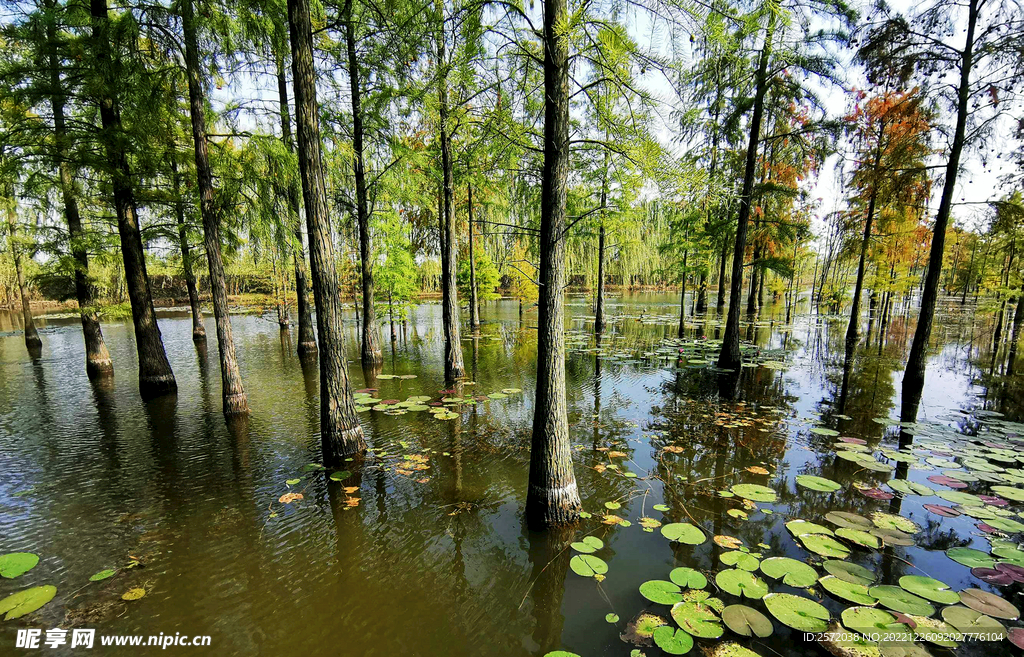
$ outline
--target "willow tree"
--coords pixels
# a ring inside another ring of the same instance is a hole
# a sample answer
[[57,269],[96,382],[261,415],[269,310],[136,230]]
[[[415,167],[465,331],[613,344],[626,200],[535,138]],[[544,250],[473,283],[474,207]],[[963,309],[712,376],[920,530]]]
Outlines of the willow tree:
[[[136,62],[125,62],[118,49],[117,32],[108,11],[106,0],[90,0],[91,37],[88,41],[88,55],[92,69],[88,89],[99,109],[100,121],[99,141],[105,152],[113,204],[116,215],[127,289],[131,307],[139,365],[139,388],[144,400],[177,391],[176,380],[167,358],[157,322],[147,270],[135,196],[134,183],[127,145],[130,141],[121,120],[122,94],[132,92],[142,73],[131,68]],[[123,15],[117,20],[131,20],[130,15]]]
[[364,451],[366,447],[362,429],[357,417],[349,381],[342,323],[342,312],[336,270],[332,228],[327,203],[322,156],[309,0],[288,0],[288,19],[291,47],[299,164],[305,208],[318,333],[320,384],[320,426],[324,460],[336,461]]
[[226,415],[244,415],[250,412],[237,362],[229,313],[227,293],[221,247],[220,211],[216,203],[212,172],[209,159],[206,122],[205,80],[200,59],[198,29],[192,0],[180,0],[179,10],[181,15],[185,50],[185,62],[194,152],[205,248],[208,264],[219,351],[222,386],[223,410]]
[[886,8],[868,31],[866,41],[859,54],[869,65],[870,80],[878,81],[880,74],[889,79],[893,70],[908,76],[917,74],[915,81],[923,83],[922,90],[929,98],[942,103],[951,115],[952,126],[948,126],[943,188],[936,214],[926,273],[921,294],[921,307],[904,375],[901,399],[901,420],[911,422],[916,419],[925,377],[925,360],[938,298],[946,234],[954,203],[954,196],[964,150],[981,146],[999,124],[998,117],[1007,110],[1008,102],[1024,90],[1024,4],[1019,0],[966,0],[962,4],[931,0],[916,7],[908,17],[890,14]]

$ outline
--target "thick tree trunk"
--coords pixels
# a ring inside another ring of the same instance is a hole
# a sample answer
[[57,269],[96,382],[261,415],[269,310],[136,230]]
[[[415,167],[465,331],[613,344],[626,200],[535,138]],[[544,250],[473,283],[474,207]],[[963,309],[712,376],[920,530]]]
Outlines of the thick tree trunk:
[[540,253],[537,381],[526,514],[529,526],[540,527],[575,522],[581,509],[580,497],[573,470],[566,404],[564,317],[566,200],[570,152],[569,136],[568,49],[567,37],[562,31],[568,12],[565,0],[545,0],[544,5],[544,99],[545,107],[544,150],[539,247]]
[[707,300],[708,276],[707,271],[702,271],[699,278],[698,284],[696,304],[694,310],[694,314],[704,314],[707,310]]
[[9,202],[7,210],[7,220],[9,232],[9,243],[15,267],[18,287],[21,300],[26,348],[32,358],[38,358],[41,354],[42,343],[37,330],[31,310],[20,250],[17,245],[16,212],[16,201],[12,184],[9,193]]
[[960,77],[958,85],[958,100],[956,124],[945,175],[942,195],[936,217],[919,316],[905,371],[901,397],[901,422],[915,422],[925,379],[925,358],[933,322],[943,258],[945,235],[952,207],[960,159],[965,143],[966,125],[970,110],[970,79],[973,62],[973,50],[980,0],[968,0],[968,20],[965,46],[960,64]]
[[328,212],[322,161],[318,110],[315,90],[316,76],[314,65],[309,0],[288,0],[288,16],[291,39],[292,63],[296,108],[296,126],[300,172],[309,240],[311,272],[315,302],[319,352],[320,390],[320,426],[325,461],[338,462],[349,456],[363,452],[366,447],[362,428],[358,422],[349,381],[333,241],[333,233]]
[[374,303],[374,287],[368,205],[364,163],[364,135],[361,105],[361,93],[352,0],[346,0],[343,7],[352,109],[353,147],[353,169],[356,192],[356,211],[359,233],[363,302],[363,314],[361,358],[365,364],[383,364],[383,357]]
[[436,39],[438,75],[438,103],[439,119],[438,123],[442,173],[442,200],[440,217],[442,281],[442,312],[445,340],[445,379],[450,382],[465,375],[461,346],[458,298],[456,283],[456,250],[453,209],[453,167],[450,138],[448,130],[448,97],[446,67],[447,58],[442,27],[442,10],[439,4],[435,3],[438,9]]
[[118,103],[115,92],[123,83],[118,76],[112,53],[109,32],[110,26],[106,0],[90,0],[93,54],[102,95],[98,99],[101,123],[100,140],[106,150],[106,159],[111,171],[112,194],[121,246],[127,290],[131,305],[139,365],[139,379],[140,393],[143,399],[150,399],[177,391],[175,377],[167,359],[156,318],[148,276],[132,180],[132,174],[126,151]]
[[470,302],[471,326],[474,330],[480,327],[479,307],[475,265],[474,246],[473,205],[472,198],[472,185],[467,186],[468,200],[468,235],[469,255],[470,277]]
[[204,320],[201,309],[195,276],[192,268],[193,262],[187,235],[187,225],[185,220],[184,203],[180,190],[180,179],[176,159],[172,155],[170,162],[174,200],[174,205],[183,270],[191,311],[193,328],[192,332],[193,340],[197,342],[206,341],[206,334]]
[[768,62],[770,58],[775,26],[775,18],[773,14],[767,26],[764,43],[759,58],[753,112],[749,129],[749,139],[746,156],[745,169],[737,225],[737,231],[733,258],[729,308],[723,342],[717,366],[723,369],[738,370],[741,365],[742,359],[739,342],[739,315],[741,299],[743,264],[746,247],[746,239],[751,209],[757,150],[764,107],[764,99],[768,84],[767,74]]
[[1024,323],[1024,284],[1022,284],[1018,293],[1016,303],[1011,332],[1008,360],[1007,376],[1013,376],[1016,371],[1016,364],[1018,345]]
[[[317,343],[313,328],[311,309],[309,301],[309,284],[307,279],[306,252],[303,237],[299,201],[300,191],[298,181],[294,181],[287,190],[293,236],[293,256],[295,272],[295,285],[297,297],[298,330],[297,353],[301,358],[317,354]],[[290,153],[294,149],[288,100],[288,92],[285,68],[285,57],[283,52],[277,55],[277,74],[280,114],[282,129],[282,140]]]
[[[850,318],[846,338],[846,349],[850,352],[854,347],[858,339],[859,329],[860,297],[862,296],[867,254],[870,241],[873,219],[875,211],[877,195],[874,184],[869,201],[860,251],[855,287],[850,314]],[[880,150],[876,157],[875,167],[878,167],[880,156]]]
[[193,0],[182,0],[180,7],[183,29],[190,112],[200,207],[204,230],[204,244],[208,263],[209,277],[219,350],[222,385],[223,411],[227,416],[249,414],[249,408],[237,362],[228,306],[228,300],[220,242],[220,216],[215,204],[212,171],[209,161],[205,114],[205,93],[198,47],[198,37],[194,14]]
[[[47,35],[51,45],[49,56],[51,91],[50,99],[54,125],[54,158],[57,163],[65,219],[68,226],[70,247],[75,266],[74,277],[76,298],[78,302],[85,346],[87,375],[91,380],[113,376],[114,371],[110,355],[104,341],[97,313],[94,307],[93,289],[89,282],[89,268],[88,255],[84,243],[85,237],[80,215],[72,169],[69,163],[70,149],[66,127],[65,112],[65,95],[56,48],[55,24],[51,22],[47,24]],[[53,3],[49,2],[47,6],[53,8]]]

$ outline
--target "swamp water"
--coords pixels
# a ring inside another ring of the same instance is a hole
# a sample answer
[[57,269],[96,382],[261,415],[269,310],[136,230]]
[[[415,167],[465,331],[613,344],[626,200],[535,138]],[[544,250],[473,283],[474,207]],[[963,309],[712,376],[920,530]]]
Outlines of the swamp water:
[[[40,318],[44,357],[31,362],[12,314],[0,315],[0,555],[28,551],[41,560],[23,575],[0,579],[0,599],[31,586],[56,585],[56,597],[25,617],[0,622],[0,654],[31,654],[13,649],[16,628],[95,627],[98,635],[210,635],[210,648],[168,648],[172,652],[231,655],[536,656],[563,649],[584,657],[675,654],[687,647],[680,625],[698,637],[690,655],[736,642],[762,656],[827,653],[803,633],[825,629],[826,616],[862,630],[912,637],[906,614],[951,621],[943,630],[999,633],[1018,626],[1024,551],[1016,549],[1024,521],[1024,403],[1020,384],[1000,374],[1006,354],[991,352],[992,330],[982,317],[951,304],[938,319],[918,424],[899,431],[899,386],[914,319],[901,316],[863,335],[842,391],[844,319],[799,311],[788,324],[782,307],[771,307],[740,329],[753,362],[722,397],[722,377],[713,370],[717,315],[691,318],[686,339],[676,339],[677,297],[653,294],[610,298],[610,328],[597,343],[586,298],[568,299],[566,378],[575,470],[588,517],[573,529],[531,533],[523,523],[536,355],[535,312],[520,323],[517,303],[485,304],[478,336],[464,330],[462,347],[471,385],[444,388],[443,339],[439,304],[416,305],[394,344],[384,321],[385,364],[379,373],[361,370],[354,314],[346,325],[353,388],[364,389],[361,417],[371,451],[363,465],[335,477],[319,469],[317,366],[304,366],[275,322],[252,315],[232,316],[240,366],[253,414],[247,423],[228,427],[221,412],[220,379],[211,318],[208,351],[196,353],[187,314],[161,312],[161,331],[179,388],[177,397],[144,404],[138,396],[131,322],[103,323],[117,373],[112,387],[93,387],[85,376],[78,318]],[[996,643],[965,638],[955,650],[923,641],[883,647],[887,655],[1013,654],[1012,634]],[[999,595],[966,594],[959,606],[944,585],[912,576],[931,576],[955,591],[974,588]],[[97,647],[94,654],[159,654],[161,649]],[[832,646],[864,655],[879,654],[872,645]],[[121,599],[133,588],[146,591],[140,600]],[[451,412],[429,412],[445,396]],[[89,578],[106,569],[117,572],[96,582]],[[64,645],[48,654],[80,654]],[[748,655],[733,647],[722,656]]]

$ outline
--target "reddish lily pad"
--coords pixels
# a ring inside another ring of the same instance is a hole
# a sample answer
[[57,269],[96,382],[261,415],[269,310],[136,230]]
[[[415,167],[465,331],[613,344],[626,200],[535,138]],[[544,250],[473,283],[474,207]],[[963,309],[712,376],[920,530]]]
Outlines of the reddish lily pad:
[[930,504],[926,504],[922,506],[928,511],[939,516],[950,518],[956,517],[961,515],[961,512],[952,507],[942,505]]

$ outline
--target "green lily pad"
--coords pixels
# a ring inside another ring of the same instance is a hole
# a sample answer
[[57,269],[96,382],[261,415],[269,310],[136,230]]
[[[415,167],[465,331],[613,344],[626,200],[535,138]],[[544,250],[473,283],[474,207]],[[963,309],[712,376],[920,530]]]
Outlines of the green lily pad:
[[947,501],[967,507],[975,507],[984,505],[984,501],[972,494],[953,490],[940,490],[936,492],[937,496]]
[[835,560],[825,560],[822,565],[826,572],[840,579],[854,584],[869,585],[875,581],[876,577],[874,573],[868,569],[852,562]]
[[617,623],[620,620],[618,615],[614,613],[608,613],[605,617],[606,622],[613,624]]
[[346,470],[341,471],[337,471],[330,474],[329,477],[332,481],[343,481],[351,476],[351,472]]
[[815,427],[810,429],[810,432],[816,435],[831,437],[838,436],[839,432],[835,430],[823,427]]
[[835,576],[830,575],[823,577],[818,581],[822,588],[836,596],[854,603],[858,605],[871,606],[875,605],[877,601],[874,597],[869,594],[869,590],[867,586],[861,584],[853,583],[843,580]]
[[689,523],[672,523],[661,526],[661,534],[670,540],[690,545],[699,545],[706,541],[706,537],[701,529]]
[[818,603],[803,597],[785,593],[770,593],[763,598],[764,603],[769,612],[778,620],[785,625],[799,631],[808,632],[821,632],[827,628],[830,617],[829,611]]
[[767,576],[773,579],[782,578],[783,583],[790,586],[804,588],[812,586],[817,580],[817,574],[813,567],[803,562],[787,557],[773,557],[763,560],[760,564],[760,570]]
[[773,502],[777,499],[777,495],[776,491],[766,486],[755,484],[739,484],[731,486],[731,491],[738,496],[756,502]]
[[100,581],[109,578],[118,572],[114,569],[107,569],[96,573],[89,578],[89,581]]
[[670,510],[670,509],[671,508],[664,504],[655,504],[652,508],[657,511],[664,512],[666,512]]
[[822,525],[804,520],[799,519],[790,521],[785,524],[787,530],[797,537],[808,534],[818,534],[831,536],[834,534],[832,530]]
[[606,562],[598,557],[588,554],[582,554],[571,557],[569,565],[571,569],[578,575],[586,577],[593,577],[597,575],[603,575],[608,572],[608,566]]
[[801,487],[820,492],[833,492],[842,488],[840,484],[830,479],[818,476],[810,475],[797,475],[795,479],[797,484]]
[[672,582],[663,580],[650,580],[641,584],[639,588],[640,593],[647,599],[655,603],[671,605],[682,601],[681,589],[680,586]]
[[1015,620],[1020,616],[1019,611],[1013,604],[994,594],[975,588],[971,588],[960,592],[959,597],[960,601],[969,608],[994,618],[1010,620]]
[[912,535],[908,534],[897,529],[890,529],[874,528],[870,530],[871,534],[879,538],[884,544],[894,546],[910,546],[914,545],[914,541]]
[[829,536],[817,534],[800,535],[798,539],[806,549],[823,557],[844,559],[849,556],[850,550],[844,545],[834,538]]
[[995,494],[1008,500],[1024,502],[1024,489],[1002,485],[991,485],[991,491]]
[[724,624],[735,633],[748,637],[755,636],[762,638],[770,636],[774,629],[771,620],[759,611],[746,605],[737,604],[726,607],[723,611],[721,617]]
[[723,630],[714,612],[707,604],[700,602],[679,602],[672,607],[671,614],[673,618],[680,627],[688,633],[696,637],[705,638],[718,638],[722,636]]
[[702,589],[707,586],[708,581],[705,575],[694,569],[686,567],[678,567],[669,572],[669,576],[670,580],[681,587],[696,589]]
[[726,565],[735,566],[740,569],[752,572],[758,569],[760,560],[752,555],[738,550],[723,553],[720,557],[721,562]]
[[966,635],[984,635],[984,640],[1000,640],[1006,636],[1006,629],[1001,623],[993,618],[978,611],[959,605],[944,607],[941,614],[944,621]]
[[858,514],[847,512],[830,512],[825,515],[826,520],[840,527],[862,530],[866,531],[873,527],[871,520]]
[[45,585],[22,590],[6,597],[0,601],[0,614],[5,614],[4,619],[11,620],[19,618],[39,609],[53,599],[57,591],[56,587],[51,585]]
[[887,611],[873,607],[859,606],[845,609],[841,614],[843,625],[848,629],[869,637],[874,634],[884,634],[887,642],[902,641],[913,641],[913,635],[911,629],[908,625],[899,622],[895,615]]
[[1009,518],[994,517],[984,521],[990,526],[1008,533],[1017,533],[1024,532],[1024,523]]
[[901,613],[927,616],[931,616],[935,611],[934,607],[926,600],[897,586],[889,585],[872,586],[868,593],[873,597],[878,599],[879,603],[888,608]]
[[688,633],[683,630],[673,628],[667,625],[663,625],[655,629],[652,636],[655,643],[658,647],[666,653],[672,655],[681,655],[685,654],[691,650],[694,644],[693,639]]
[[958,634],[956,628],[941,620],[915,615],[907,615],[916,624],[912,629],[916,638],[929,642],[942,647],[953,648],[957,648],[957,642],[951,638]]
[[603,548],[604,544],[602,540],[595,536],[585,536],[579,541],[570,543],[570,547],[577,552],[587,554],[593,553]]
[[927,486],[919,483],[905,480],[894,479],[886,482],[886,485],[895,492],[905,495],[929,496],[934,494],[934,490]]
[[12,579],[21,575],[30,570],[37,565],[39,561],[39,557],[32,553],[16,552],[0,555],[0,577]]
[[906,575],[899,579],[899,585],[905,590],[928,600],[941,604],[954,604],[960,601],[959,593],[951,590],[948,585],[936,579],[923,576]]
[[735,596],[753,599],[762,599],[769,591],[767,584],[761,579],[746,570],[730,569],[716,573],[715,581],[719,588]]
[[877,527],[881,529],[893,529],[911,534],[917,533],[921,531],[920,525],[905,517],[893,514],[881,512],[873,512],[871,516],[872,523]]
[[581,657],[577,653],[561,650],[556,650],[545,653],[544,657]]
[[745,647],[733,642],[719,643],[714,645],[706,657],[761,657],[757,653]]
[[989,554],[976,549],[964,547],[957,547],[946,550],[946,555],[954,561],[970,568],[993,568],[996,561]]
[[836,530],[836,535],[863,547],[872,548],[880,548],[880,541],[878,537],[868,532],[856,529],[847,528],[843,527]]

